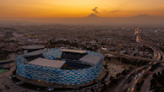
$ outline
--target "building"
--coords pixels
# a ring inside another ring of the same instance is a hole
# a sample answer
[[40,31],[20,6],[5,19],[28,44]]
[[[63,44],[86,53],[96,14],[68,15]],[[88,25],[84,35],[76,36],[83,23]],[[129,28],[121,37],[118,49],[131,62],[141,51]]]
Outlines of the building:
[[26,45],[28,46],[23,46],[22,48],[24,52],[25,53],[26,53],[38,50],[44,49],[46,47],[43,45]]
[[12,37],[13,37],[13,36],[12,32],[6,32],[6,35],[5,35],[7,38]]
[[[54,49],[44,49],[36,51],[31,52],[26,54],[21,55],[16,58],[17,66],[17,75],[28,79],[34,79],[32,80],[47,82],[57,84],[74,85],[86,83],[94,80],[95,79],[99,76],[103,69],[103,64],[102,64],[104,57],[102,54],[96,52],[80,50],[64,49],[56,49],[52,48]],[[53,55],[54,59],[50,59]],[[69,57],[67,56],[72,56],[76,58]]]

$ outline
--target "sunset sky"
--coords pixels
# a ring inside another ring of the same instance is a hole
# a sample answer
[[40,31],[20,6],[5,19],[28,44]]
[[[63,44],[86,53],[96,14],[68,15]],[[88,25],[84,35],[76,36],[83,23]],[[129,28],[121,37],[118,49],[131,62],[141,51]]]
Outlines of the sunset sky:
[[[99,16],[102,17],[125,17],[136,16],[142,14],[147,14],[153,16],[157,16],[164,17],[164,0],[0,0],[0,17],[83,17],[87,16],[92,13],[94,13]],[[97,10],[97,14],[96,12]]]

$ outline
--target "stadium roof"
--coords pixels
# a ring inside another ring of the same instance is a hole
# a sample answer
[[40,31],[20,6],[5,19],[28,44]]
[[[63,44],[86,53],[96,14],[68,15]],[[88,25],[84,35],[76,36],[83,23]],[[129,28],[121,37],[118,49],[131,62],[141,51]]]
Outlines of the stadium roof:
[[67,52],[78,53],[82,53],[80,54],[84,53],[87,53],[87,51],[78,50],[66,49],[61,49],[63,50],[59,50],[63,52]]
[[47,59],[41,58],[37,58],[37,59],[30,61],[28,64],[36,65],[48,67],[57,68],[61,68],[64,64],[66,61],[56,60]]
[[101,59],[101,57],[88,55],[85,55],[85,56],[79,59],[81,61],[87,63],[91,65],[96,65],[98,62],[99,64],[99,62]]
[[24,53],[24,57],[36,56],[41,54],[47,51],[39,50],[38,51],[35,51],[25,54]]
[[42,49],[46,47],[43,45],[26,45],[28,46],[24,46],[21,48],[26,49]]

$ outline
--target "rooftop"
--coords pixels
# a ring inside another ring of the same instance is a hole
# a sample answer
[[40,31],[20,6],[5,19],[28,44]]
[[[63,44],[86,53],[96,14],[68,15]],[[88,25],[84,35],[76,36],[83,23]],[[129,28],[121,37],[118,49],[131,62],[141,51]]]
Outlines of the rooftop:
[[57,60],[53,60],[41,58],[37,58],[37,59],[31,61],[27,64],[37,65],[47,67],[57,68],[61,68],[65,63],[66,61]]
[[101,57],[88,55],[85,55],[85,56],[79,59],[81,61],[87,63],[91,65],[96,65],[98,62],[99,64],[99,62],[101,59]]
[[29,52],[31,53],[24,54],[24,57],[36,56],[41,54],[47,51],[41,50],[36,50],[38,51]]

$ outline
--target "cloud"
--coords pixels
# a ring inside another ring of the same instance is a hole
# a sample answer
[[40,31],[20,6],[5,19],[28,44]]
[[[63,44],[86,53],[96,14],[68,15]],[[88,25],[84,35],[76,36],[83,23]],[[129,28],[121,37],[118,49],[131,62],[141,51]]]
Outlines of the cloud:
[[93,9],[91,10],[94,11],[96,13],[98,13],[97,9],[99,8],[97,7],[96,7]]
[[164,8],[164,5],[162,5],[160,6]]

